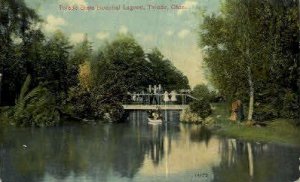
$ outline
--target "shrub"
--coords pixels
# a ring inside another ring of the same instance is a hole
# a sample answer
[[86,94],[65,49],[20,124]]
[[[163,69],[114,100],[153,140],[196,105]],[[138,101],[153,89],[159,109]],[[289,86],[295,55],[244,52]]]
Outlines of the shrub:
[[84,119],[89,119],[94,118],[95,112],[91,104],[92,100],[93,100],[90,91],[82,87],[78,86],[70,88],[68,95],[67,102],[64,104],[63,108],[63,112],[68,114],[72,116],[72,117],[76,117]]
[[94,90],[88,90],[80,86],[78,86],[70,89],[68,94],[68,98],[66,103],[63,108],[64,108],[64,112],[74,117],[84,119],[98,120],[103,119],[108,120],[111,122],[120,121],[123,117],[125,113],[121,104],[113,100],[109,100],[109,97],[106,97]]
[[47,126],[52,126],[58,123],[60,119],[59,113],[56,109],[56,105],[55,98],[46,88],[39,86],[29,91],[29,87],[31,79],[28,75],[21,89],[19,96],[13,109],[12,116],[13,123],[19,126],[36,126],[40,127]]
[[285,118],[294,119],[299,118],[299,111],[300,107],[298,103],[298,97],[299,97],[296,93],[288,92],[284,95],[283,102],[283,107],[281,111],[280,110],[280,115]]
[[210,115],[211,115],[212,111],[211,107],[208,101],[204,99],[200,100],[198,100],[193,102],[190,104],[190,108],[193,113],[195,113],[204,120]]
[[125,119],[126,114],[125,111],[122,106],[121,103],[111,103],[109,104],[105,104],[101,106],[102,114],[102,118],[107,122],[119,122]]
[[185,123],[189,123],[200,124],[203,122],[203,119],[197,114],[193,112],[192,113],[190,107],[189,107],[185,109],[180,113],[180,121]]
[[278,113],[276,109],[270,104],[261,104],[255,107],[255,111],[253,115],[253,119],[256,121],[265,121],[274,119],[278,117]]

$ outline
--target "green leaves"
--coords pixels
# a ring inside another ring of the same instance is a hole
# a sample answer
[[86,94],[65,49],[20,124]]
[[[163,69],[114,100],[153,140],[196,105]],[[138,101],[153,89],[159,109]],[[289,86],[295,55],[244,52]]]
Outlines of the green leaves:
[[197,85],[193,88],[192,93],[192,95],[200,100],[200,99],[202,100],[204,99],[209,101],[210,99],[211,101],[211,95],[209,90],[207,86],[205,85]]
[[206,99],[203,99],[195,101],[190,104],[190,108],[193,113],[195,113],[199,116],[204,120],[206,118],[210,115],[211,115],[212,111],[211,107],[209,103]]
[[94,86],[107,91],[103,92],[109,92],[109,90],[115,88],[120,91],[119,94],[121,93],[126,94],[127,91],[134,92],[140,92],[148,87],[149,84],[160,84],[167,89],[174,89],[189,88],[187,78],[177,69],[174,66],[169,60],[165,59],[158,49],[153,49],[153,51],[147,54],[145,54],[141,46],[135,41],[133,37],[122,35],[115,40],[109,43],[99,52],[97,57],[92,61],[92,74]]
[[[229,99],[235,97],[248,101],[249,89],[247,71],[248,66],[251,70],[251,75],[255,93],[254,97],[257,103],[263,103],[264,106],[254,108],[260,116],[263,110],[272,110],[272,113],[279,113],[286,108],[290,108],[292,102],[283,102],[278,98],[285,98],[289,93],[299,95],[299,88],[296,83],[299,76],[296,70],[299,65],[295,64],[295,60],[299,60],[299,24],[298,5],[299,2],[291,0],[279,0],[275,1],[271,0],[227,0],[222,4],[221,15],[209,15],[204,17],[204,22],[200,25],[199,37],[200,39],[199,46],[204,49],[205,55],[204,61],[210,72],[210,81],[217,89]],[[287,115],[297,118],[296,109],[289,110],[293,112]],[[286,114],[272,114],[281,117],[287,117]],[[221,49],[217,46],[221,44],[224,45],[225,49]],[[259,95],[267,92],[264,97]],[[270,103],[267,103],[271,100],[275,100]]]
[[28,75],[23,85],[19,96],[13,109],[13,113],[12,118],[15,124],[19,126],[36,126],[40,127],[47,126],[51,126],[56,124],[59,122],[60,118],[58,111],[56,109],[56,105],[55,100],[51,93],[47,89],[40,86],[36,87],[30,91],[29,88],[31,77]]

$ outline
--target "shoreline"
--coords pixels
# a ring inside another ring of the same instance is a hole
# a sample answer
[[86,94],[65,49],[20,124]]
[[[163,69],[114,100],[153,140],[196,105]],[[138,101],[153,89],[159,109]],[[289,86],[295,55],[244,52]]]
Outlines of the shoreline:
[[207,126],[214,134],[224,137],[231,137],[249,141],[254,142],[263,142],[279,144],[284,145],[290,145],[300,147],[300,128],[295,125],[291,119],[280,118],[269,121],[267,121],[268,125],[264,127],[251,126],[247,126],[245,121],[241,123],[231,123],[224,113],[224,110],[226,114],[226,108],[221,108],[225,105],[217,104],[213,115],[211,116],[215,123]]

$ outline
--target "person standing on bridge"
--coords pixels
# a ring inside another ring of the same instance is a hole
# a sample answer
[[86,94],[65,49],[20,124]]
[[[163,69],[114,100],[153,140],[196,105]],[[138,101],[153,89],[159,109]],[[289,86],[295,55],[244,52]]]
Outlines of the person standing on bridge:
[[132,101],[135,102],[137,101],[137,96],[135,91],[132,96]]
[[163,99],[165,103],[167,103],[171,100],[169,98],[169,94],[166,90],[164,93]]
[[146,104],[146,98],[144,90],[142,90],[141,95],[142,100],[142,104]]
[[159,106],[160,105],[162,100],[161,98],[163,98],[161,96],[163,93],[162,87],[160,83],[158,86],[158,97],[157,95],[158,102]]
[[174,91],[171,91],[170,95],[171,93],[171,102],[174,103],[177,101],[176,95],[177,95],[176,91],[172,90]]
[[150,106],[152,103],[152,96],[153,98],[152,93],[152,85],[149,85],[148,90],[148,99]]
[[155,101],[156,106],[158,103],[157,97],[158,93],[158,88],[155,84],[153,90],[154,95],[153,98],[153,103]]

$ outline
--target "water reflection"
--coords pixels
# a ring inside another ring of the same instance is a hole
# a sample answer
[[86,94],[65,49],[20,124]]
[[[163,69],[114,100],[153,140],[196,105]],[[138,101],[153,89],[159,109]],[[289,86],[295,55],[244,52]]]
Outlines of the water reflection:
[[251,143],[233,139],[218,138],[205,128],[193,125],[183,125],[178,122],[178,113],[174,112],[163,113],[169,119],[167,123],[155,126],[147,125],[147,116],[145,112],[132,112],[129,117],[129,122],[122,124],[110,124],[91,126],[66,126],[57,128],[41,129],[0,128],[0,178],[3,182],[42,181],[127,181],[224,181],[294,181],[300,177],[298,169],[300,152],[299,148],[257,143]]
[[295,181],[300,175],[297,171],[297,167],[298,161],[296,160],[300,153],[300,149],[286,146],[282,146],[271,144],[264,144],[256,142],[247,142],[241,141],[234,139],[221,139],[222,141],[220,146],[221,162],[219,166],[213,168],[215,180],[214,181],[263,181],[279,181],[277,182],[286,181]]

